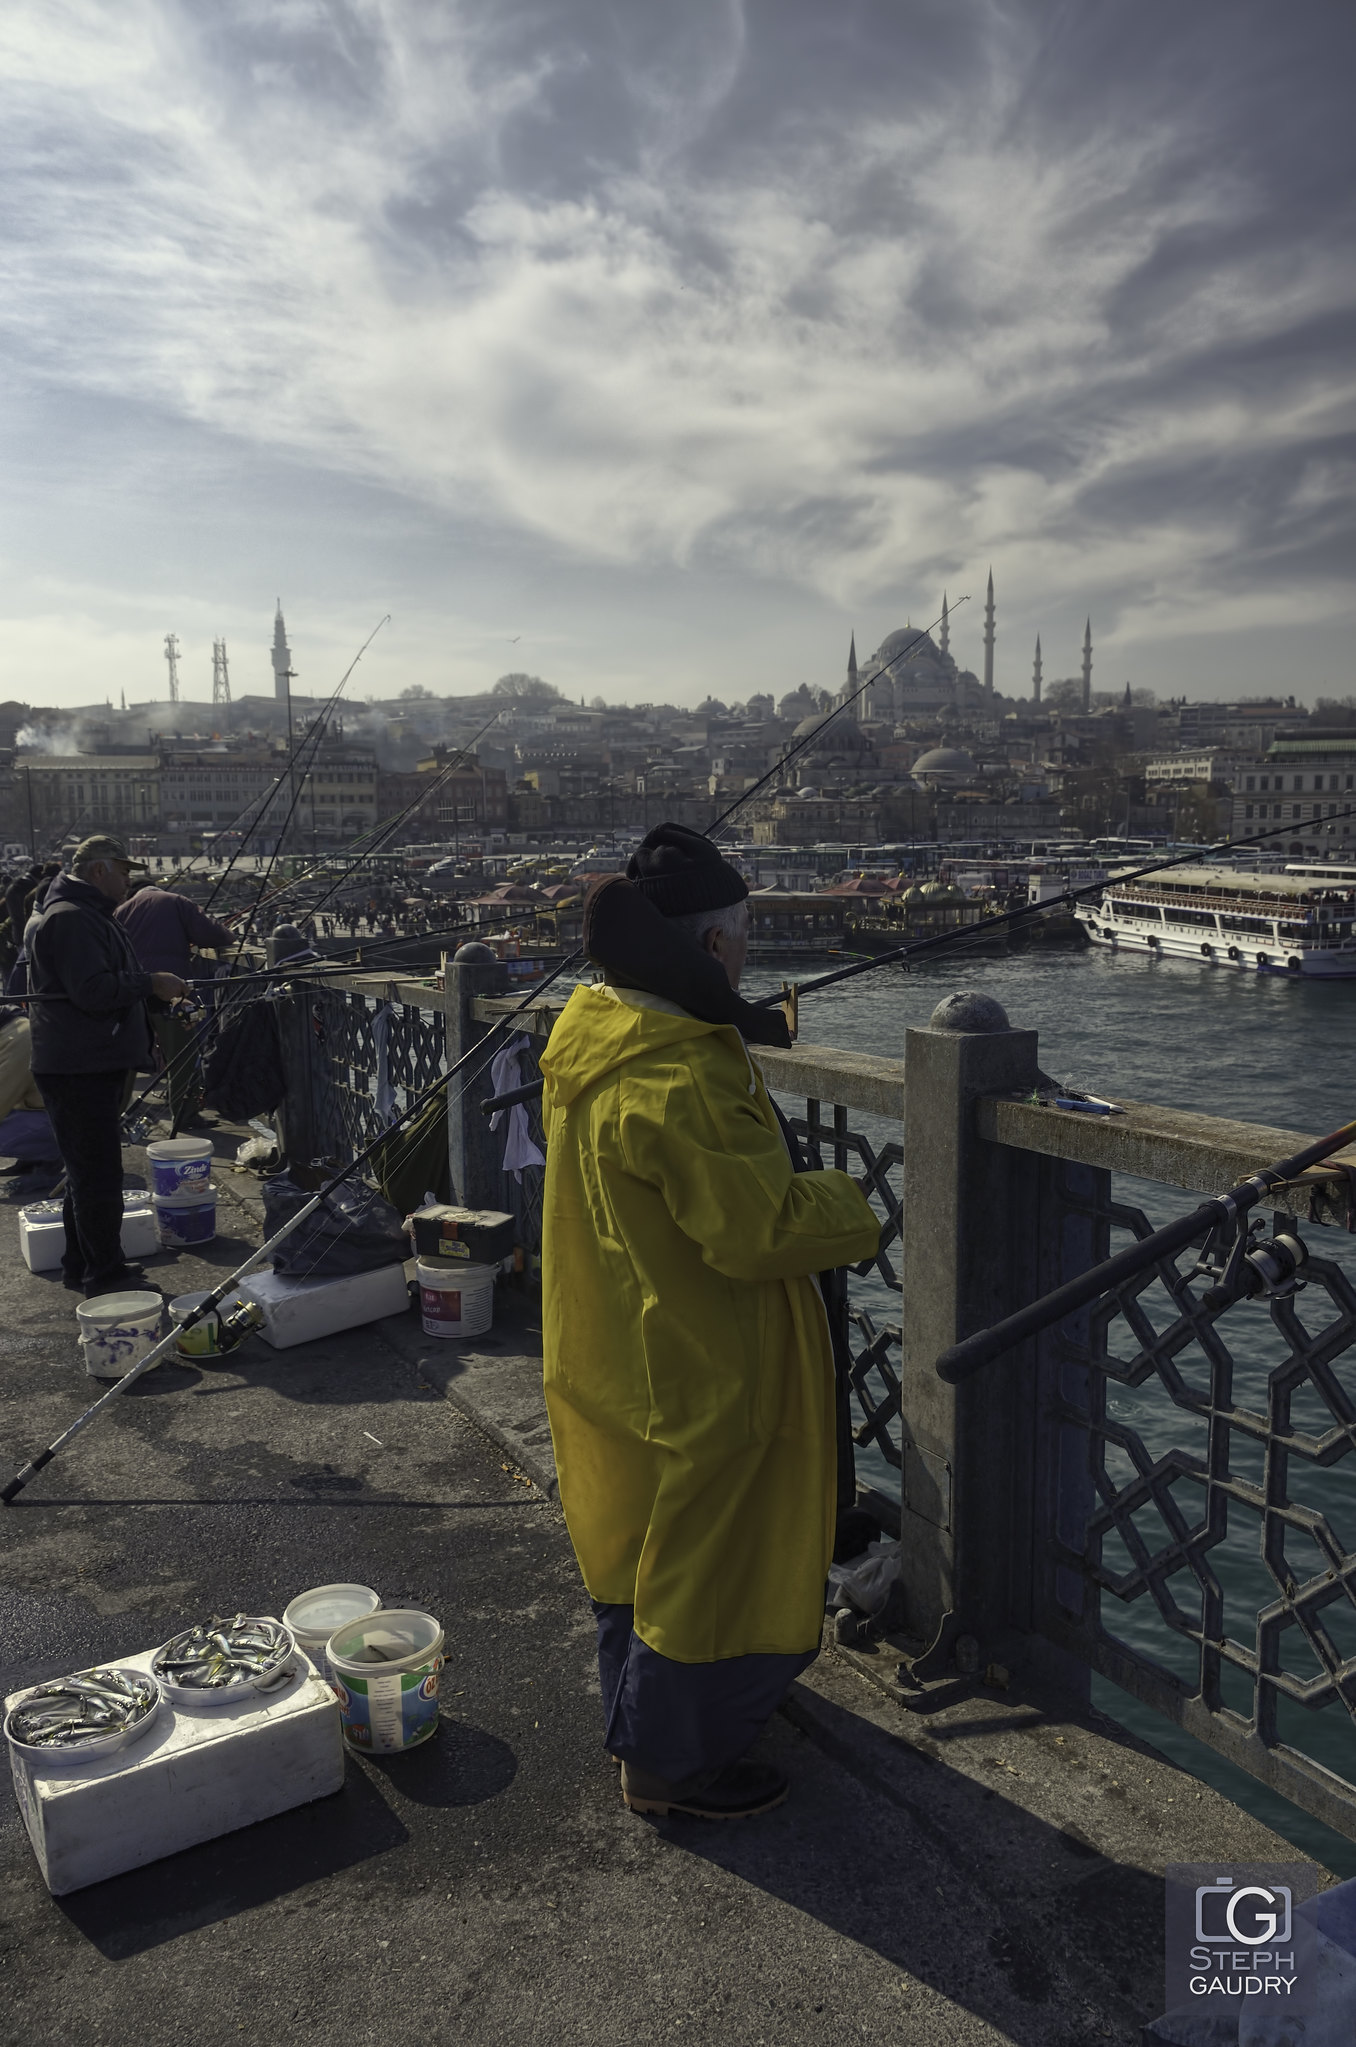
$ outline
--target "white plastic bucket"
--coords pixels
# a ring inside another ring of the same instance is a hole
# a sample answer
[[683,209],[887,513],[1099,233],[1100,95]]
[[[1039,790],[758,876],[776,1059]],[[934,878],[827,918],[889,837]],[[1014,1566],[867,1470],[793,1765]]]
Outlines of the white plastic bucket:
[[373,1589],[354,1583],[337,1583],[312,1588],[298,1595],[287,1606],[283,1618],[301,1648],[323,1675],[325,1669],[326,1645],[336,1630],[367,1617],[380,1607],[380,1597]]
[[423,1332],[431,1337],[461,1341],[487,1333],[493,1322],[493,1293],[496,1267],[458,1261],[427,1260],[420,1258],[417,1265]]
[[200,1200],[209,1198],[213,1156],[211,1140],[183,1137],[152,1141],[146,1148],[153,1174],[153,1194],[164,1197],[194,1197]]
[[326,1651],[331,1680],[340,1704],[345,1739],[355,1748],[371,1753],[392,1753],[418,1745],[437,1731],[439,1673],[443,1663],[443,1629],[434,1618],[418,1610],[380,1610],[341,1627],[330,1636]]
[[158,1292],[138,1291],[98,1296],[90,1300],[77,1303],[76,1311],[80,1342],[88,1375],[102,1378],[120,1378],[152,1350],[161,1333],[163,1302]]
[[163,1196],[157,1193],[152,1198],[161,1243],[164,1248],[175,1250],[208,1242],[214,1239],[216,1232],[216,1187],[209,1183],[205,1197],[196,1192],[186,1196]]

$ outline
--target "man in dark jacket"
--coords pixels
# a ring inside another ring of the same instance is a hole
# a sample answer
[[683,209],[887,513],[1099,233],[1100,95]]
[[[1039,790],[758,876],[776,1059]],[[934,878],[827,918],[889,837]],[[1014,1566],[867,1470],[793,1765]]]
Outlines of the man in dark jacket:
[[173,971],[144,972],[112,912],[126,896],[133,862],[121,840],[97,834],[77,846],[70,873],[60,875],[49,888],[41,917],[30,937],[30,988],[34,995],[55,997],[31,1005],[32,1063],[67,1173],[63,1267],[65,1285],[91,1296],[137,1287],[144,1279],[140,1269],[126,1264],[121,1247],[123,1211],[120,1113],[129,1075],[151,1064],[151,1037],[146,1005],[149,998],[163,1004],[188,991],[186,983]]
[[[148,972],[168,971],[187,981],[191,967],[191,947],[221,950],[235,946],[234,934],[181,894],[152,885],[138,888],[114,911],[115,920],[128,933],[140,966]],[[166,1064],[168,1101],[175,1130],[207,1128],[202,1115],[202,1075],[195,1028],[171,1012],[152,1012],[152,1027]]]

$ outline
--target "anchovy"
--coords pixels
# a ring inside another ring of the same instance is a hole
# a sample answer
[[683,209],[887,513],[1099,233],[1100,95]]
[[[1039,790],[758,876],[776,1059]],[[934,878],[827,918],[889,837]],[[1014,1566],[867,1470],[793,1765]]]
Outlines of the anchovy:
[[65,1747],[132,1729],[155,1708],[156,1685],[142,1674],[99,1668],[39,1686],[11,1712],[6,1728],[16,1741],[28,1747]]
[[219,1690],[234,1684],[250,1683],[278,1666],[291,1650],[287,1632],[280,1624],[239,1614],[230,1619],[216,1615],[181,1632],[156,1653],[152,1666],[156,1674],[185,1689]]

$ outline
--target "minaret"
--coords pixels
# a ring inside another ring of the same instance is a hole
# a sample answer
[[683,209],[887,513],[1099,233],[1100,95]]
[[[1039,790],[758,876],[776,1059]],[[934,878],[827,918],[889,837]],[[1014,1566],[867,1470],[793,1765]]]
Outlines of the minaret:
[[1042,694],[1042,659],[1040,638],[1037,634],[1033,667],[1033,701],[1036,706],[1040,706]]
[[939,638],[939,646],[941,654],[946,658],[949,654],[949,622],[946,592],[944,590],[941,616]]
[[291,657],[286,638],[284,621],[279,598],[277,603],[271,659],[275,677],[275,698],[279,703],[290,702]]
[[993,665],[995,633],[994,618],[995,614],[993,578],[991,568],[988,578],[985,612],[984,653],[984,697],[986,704],[991,704],[994,693]]
[[[841,698],[842,702],[846,704],[855,694],[859,685],[858,665],[855,650],[855,627],[851,633],[846,678]],[[853,711],[854,718],[861,718],[860,701]]]
[[1089,616],[1086,624],[1083,648],[1082,673],[1082,709],[1085,716],[1090,714],[1092,666],[1092,645]]

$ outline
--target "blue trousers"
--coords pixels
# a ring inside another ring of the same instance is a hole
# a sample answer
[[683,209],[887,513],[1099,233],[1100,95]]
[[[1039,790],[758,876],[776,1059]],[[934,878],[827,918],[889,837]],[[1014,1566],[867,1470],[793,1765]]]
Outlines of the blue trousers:
[[673,1785],[733,1763],[746,1752],[798,1674],[815,1659],[818,1649],[799,1654],[749,1654],[701,1664],[678,1663],[649,1647],[633,1632],[634,1607],[594,1602],[607,1751]]

